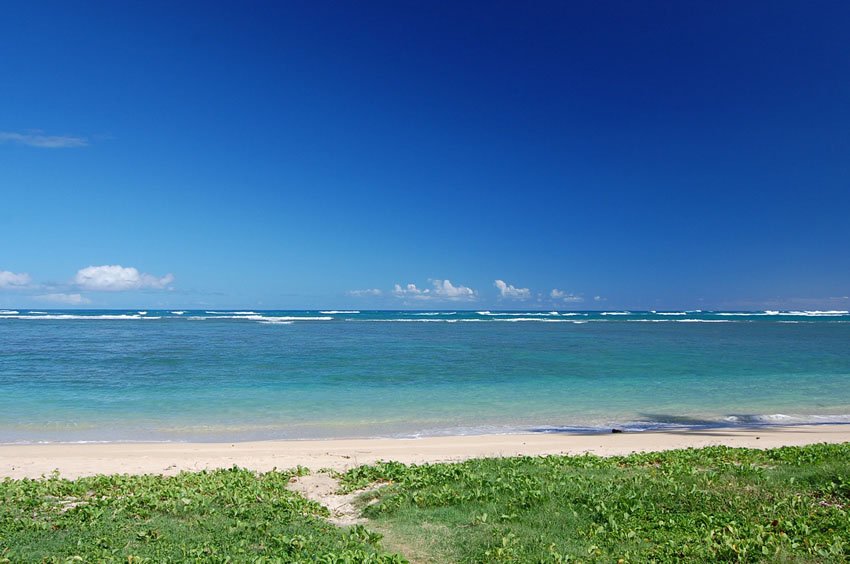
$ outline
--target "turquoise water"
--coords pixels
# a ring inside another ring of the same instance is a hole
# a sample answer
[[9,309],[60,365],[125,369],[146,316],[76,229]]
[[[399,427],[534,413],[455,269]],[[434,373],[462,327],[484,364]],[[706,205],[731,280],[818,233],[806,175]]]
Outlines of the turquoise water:
[[224,441],[258,439],[471,434],[528,431],[547,432],[790,423],[850,422],[850,316],[845,312],[359,312],[54,311],[0,311],[0,442],[77,441]]

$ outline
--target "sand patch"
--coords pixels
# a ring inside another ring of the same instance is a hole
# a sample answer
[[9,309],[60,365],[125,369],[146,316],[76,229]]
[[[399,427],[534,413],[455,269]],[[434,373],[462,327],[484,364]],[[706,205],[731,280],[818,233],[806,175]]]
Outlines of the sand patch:
[[288,488],[310,500],[318,502],[330,511],[330,515],[327,520],[338,526],[348,526],[365,523],[366,519],[361,516],[361,511],[355,504],[356,498],[365,493],[379,489],[379,485],[346,494],[337,494],[340,486],[337,479],[326,473],[316,473],[308,475],[293,477],[290,481]]

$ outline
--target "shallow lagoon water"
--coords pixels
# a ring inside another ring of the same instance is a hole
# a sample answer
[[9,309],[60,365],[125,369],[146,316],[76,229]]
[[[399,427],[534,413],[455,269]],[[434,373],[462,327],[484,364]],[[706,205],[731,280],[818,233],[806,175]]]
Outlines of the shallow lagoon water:
[[55,311],[7,310],[0,313],[0,442],[81,441],[225,441],[267,439],[577,431],[606,431],[616,427],[635,430],[686,427],[850,422],[850,316],[843,312],[430,312],[278,311]]

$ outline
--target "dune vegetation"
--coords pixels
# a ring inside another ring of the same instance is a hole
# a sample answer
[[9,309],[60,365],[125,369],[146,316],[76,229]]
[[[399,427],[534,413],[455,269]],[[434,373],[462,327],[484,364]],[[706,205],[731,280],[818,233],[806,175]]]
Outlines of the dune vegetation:
[[408,466],[391,462],[359,467],[337,476],[341,490],[350,492],[379,484],[358,499],[366,523],[342,529],[327,522],[328,509],[287,489],[291,478],[308,472],[304,469],[258,474],[242,468],[164,476],[98,476],[70,481],[54,475],[37,480],[10,480],[0,482],[0,562],[163,562],[176,561],[245,562],[560,562],[735,561],[840,562],[850,560],[850,444],[820,445],[763,450],[714,447],[615,457],[577,456],[518,457]]

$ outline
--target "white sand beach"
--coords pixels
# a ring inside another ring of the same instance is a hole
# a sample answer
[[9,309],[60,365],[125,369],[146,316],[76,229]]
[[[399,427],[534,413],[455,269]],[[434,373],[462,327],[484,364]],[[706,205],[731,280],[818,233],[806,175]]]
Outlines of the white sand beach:
[[413,439],[376,438],[372,439],[298,440],[222,443],[124,443],[0,445],[0,477],[35,478],[57,471],[66,478],[100,474],[126,473],[133,474],[174,474],[184,470],[191,471],[237,466],[258,471],[290,468],[299,465],[315,470],[322,468],[344,469],[381,460],[392,460],[408,463],[455,461],[470,458],[527,455],[594,453],[601,456],[714,445],[738,447],[766,448],[827,442],[831,443],[850,442],[850,425],[813,425],[741,429],[688,430],[584,435],[559,433],[433,437]]

